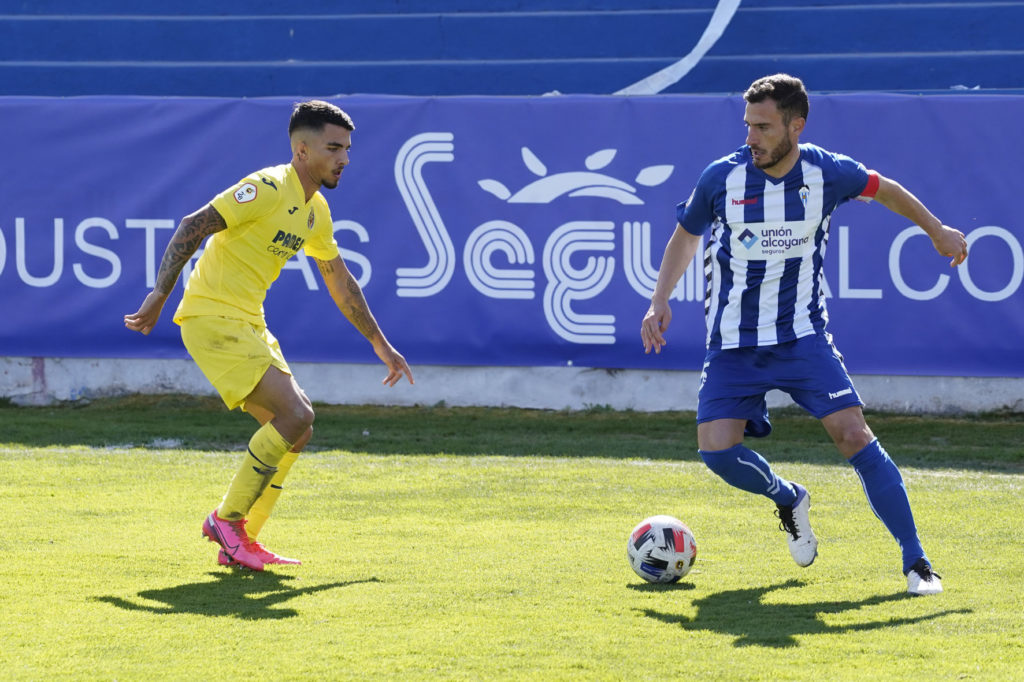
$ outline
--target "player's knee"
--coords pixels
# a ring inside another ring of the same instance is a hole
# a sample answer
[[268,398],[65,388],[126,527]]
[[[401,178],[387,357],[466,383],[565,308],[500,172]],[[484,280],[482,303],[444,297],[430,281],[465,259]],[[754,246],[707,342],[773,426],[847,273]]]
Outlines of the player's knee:
[[719,452],[708,452],[699,450],[698,452],[707,468],[720,477],[724,476],[725,472],[728,468],[729,464],[724,457],[721,457]]
[[708,431],[698,432],[698,452],[715,452],[728,450],[743,443],[742,435],[742,431],[739,435],[733,433],[723,432]]
[[698,452],[706,466],[714,473],[723,478],[727,477],[728,473],[735,464],[737,457],[737,445],[732,447],[715,451],[700,449]]
[[312,406],[304,401],[297,401],[288,407],[288,418],[296,427],[304,432],[311,431],[315,416]]
[[859,425],[853,424],[839,430],[832,435],[837,445],[843,452],[855,452],[864,448],[874,439],[874,435],[866,425]]

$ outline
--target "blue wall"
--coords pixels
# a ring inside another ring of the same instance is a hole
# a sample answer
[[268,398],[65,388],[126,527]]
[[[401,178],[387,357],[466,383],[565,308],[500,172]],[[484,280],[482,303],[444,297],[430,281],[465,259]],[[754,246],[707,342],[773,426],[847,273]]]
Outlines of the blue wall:
[[[282,15],[280,1],[253,0],[243,5],[194,0],[172,3],[125,0],[1,0],[0,5],[0,95],[34,95],[317,96],[351,93],[419,95],[536,95],[550,92],[608,94],[627,86],[681,59],[694,47],[712,16],[717,0],[345,0],[305,0],[299,14]],[[1024,52],[1019,32],[1024,24],[1024,2],[902,0],[812,1],[743,0],[721,38],[686,78],[664,91],[674,93],[718,93],[742,91],[755,77],[784,70],[801,76],[813,91],[879,91],[927,92],[979,87],[987,91],[1024,91]]]

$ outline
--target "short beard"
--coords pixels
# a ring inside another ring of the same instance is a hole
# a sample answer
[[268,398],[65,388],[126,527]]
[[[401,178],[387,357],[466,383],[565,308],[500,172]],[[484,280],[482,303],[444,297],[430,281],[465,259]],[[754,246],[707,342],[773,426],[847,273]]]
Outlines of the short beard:
[[779,163],[784,157],[790,153],[793,148],[792,144],[787,135],[779,144],[772,153],[768,159],[760,163],[755,163],[755,167],[762,169],[769,168]]

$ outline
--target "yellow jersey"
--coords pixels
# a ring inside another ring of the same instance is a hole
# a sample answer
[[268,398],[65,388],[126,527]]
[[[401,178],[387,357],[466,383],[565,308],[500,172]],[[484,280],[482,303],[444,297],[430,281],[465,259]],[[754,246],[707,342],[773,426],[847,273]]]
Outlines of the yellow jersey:
[[213,315],[242,320],[265,327],[263,303],[268,289],[277,278],[288,259],[302,249],[309,255],[320,260],[331,260],[340,254],[333,233],[333,225],[328,204],[318,190],[307,204],[297,172],[290,163],[263,169],[244,178],[234,186],[217,195],[210,203],[224,219],[227,228],[210,236],[186,284],[183,297],[174,315],[175,323],[188,316]]

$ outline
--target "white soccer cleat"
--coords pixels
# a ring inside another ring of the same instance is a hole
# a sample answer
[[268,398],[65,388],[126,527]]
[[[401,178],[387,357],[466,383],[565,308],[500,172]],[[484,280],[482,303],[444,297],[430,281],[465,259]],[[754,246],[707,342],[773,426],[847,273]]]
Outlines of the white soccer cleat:
[[776,515],[780,518],[780,529],[787,533],[787,541],[790,553],[794,560],[799,566],[804,567],[811,565],[816,557],[818,542],[811,528],[809,520],[810,496],[806,489],[798,484],[792,483],[797,493],[797,498],[792,506],[777,505]]
[[907,573],[908,594],[925,596],[937,594],[942,592],[941,576],[933,572],[931,567],[925,559],[921,557]]

